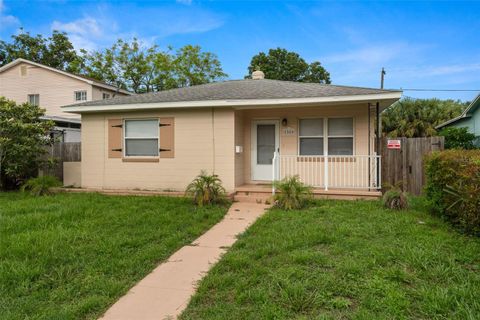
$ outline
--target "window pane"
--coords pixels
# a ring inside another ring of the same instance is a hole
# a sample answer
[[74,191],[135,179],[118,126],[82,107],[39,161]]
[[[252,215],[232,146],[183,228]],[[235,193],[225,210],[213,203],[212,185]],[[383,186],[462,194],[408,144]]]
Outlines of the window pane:
[[126,156],[157,156],[159,152],[158,147],[158,139],[125,139],[126,151]]
[[36,106],[40,105],[39,104],[39,94],[31,94],[33,95],[28,95],[28,100],[29,104]]
[[328,143],[328,151],[329,155],[353,155],[353,138],[329,138]]
[[328,119],[328,135],[331,136],[353,136],[353,118],[330,118],[332,119]]
[[158,137],[159,133],[159,128],[157,120],[126,120],[125,123],[126,128],[125,133],[127,138],[139,138],[146,137],[150,138],[154,137]]
[[300,155],[323,155],[323,138],[300,138]]
[[272,164],[273,155],[275,150],[275,124],[261,125],[260,123],[257,127],[257,164]]
[[300,121],[300,136],[323,136],[323,119],[303,119],[301,120]]

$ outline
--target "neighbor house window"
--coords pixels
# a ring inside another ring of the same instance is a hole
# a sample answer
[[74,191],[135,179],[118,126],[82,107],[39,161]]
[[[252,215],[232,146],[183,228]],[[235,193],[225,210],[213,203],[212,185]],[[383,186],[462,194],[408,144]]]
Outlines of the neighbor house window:
[[301,119],[299,123],[299,155],[323,155],[324,151],[324,119],[320,118],[315,119]]
[[125,156],[159,156],[159,123],[158,119],[146,119],[144,120],[125,120],[124,142],[125,150]]
[[110,94],[106,93],[102,93],[104,94],[102,96],[104,100],[107,99],[111,98],[110,97]]
[[353,155],[353,143],[354,137],[353,122],[353,118],[328,118],[328,155]]
[[75,101],[86,101],[87,99],[87,92],[85,91],[75,91],[74,95],[75,97]]
[[28,97],[28,103],[35,106],[39,106],[39,94],[29,94]]

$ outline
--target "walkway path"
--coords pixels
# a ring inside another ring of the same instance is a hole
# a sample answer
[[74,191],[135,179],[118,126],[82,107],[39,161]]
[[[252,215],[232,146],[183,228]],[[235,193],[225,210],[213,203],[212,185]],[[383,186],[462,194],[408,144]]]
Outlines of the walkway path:
[[236,236],[246,230],[257,218],[263,214],[267,206],[260,204],[239,202],[233,204],[223,220],[197,239],[190,245],[185,246],[172,255],[167,261],[161,264],[135,286],[109,309],[101,319],[106,320],[151,320],[174,319],[184,310],[196,289],[196,285],[213,265],[219,260],[221,256],[236,240]]

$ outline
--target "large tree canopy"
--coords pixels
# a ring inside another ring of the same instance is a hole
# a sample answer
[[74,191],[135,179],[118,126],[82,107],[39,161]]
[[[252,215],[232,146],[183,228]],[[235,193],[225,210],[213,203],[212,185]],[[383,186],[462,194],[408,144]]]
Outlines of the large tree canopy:
[[285,49],[277,48],[275,49],[270,49],[268,53],[261,52],[252,57],[248,70],[249,74],[247,77],[251,77],[252,72],[256,70],[260,70],[265,73],[265,78],[270,79],[301,82],[322,83],[328,84],[331,83],[329,71],[328,73],[319,61],[315,61],[309,64],[297,53],[288,51]]
[[6,42],[0,39],[0,67],[18,58],[23,58],[55,68],[73,72],[77,71],[77,65],[79,62],[79,57],[76,52],[66,33],[53,31],[52,35],[46,38],[41,35],[32,36],[27,32],[23,32],[11,36],[12,42]]
[[407,97],[397,102],[385,110],[382,114],[382,130],[384,135],[390,137],[425,137],[432,136],[437,134],[436,126],[461,114],[468,104],[460,101],[450,100],[428,99],[415,99]]
[[157,91],[186,86],[202,84],[217,80],[226,76],[216,55],[209,52],[203,52],[199,46],[187,45],[172,53],[172,48],[162,52],[157,45],[145,47],[136,39],[129,43],[119,39],[112,47],[101,51],[90,52],[83,51],[81,72],[88,76],[137,93]]

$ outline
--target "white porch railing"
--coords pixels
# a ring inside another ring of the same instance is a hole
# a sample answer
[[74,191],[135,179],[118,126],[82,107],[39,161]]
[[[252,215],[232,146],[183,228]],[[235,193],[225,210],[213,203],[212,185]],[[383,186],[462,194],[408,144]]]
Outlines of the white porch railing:
[[276,151],[273,159],[273,181],[280,180],[286,177],[298,175],[302,182],[313,187],[320,187],[326,190],[330,188],[359,189],[381,189],[381,157],[376,155],[329,156],[312,156],[280,155]]

